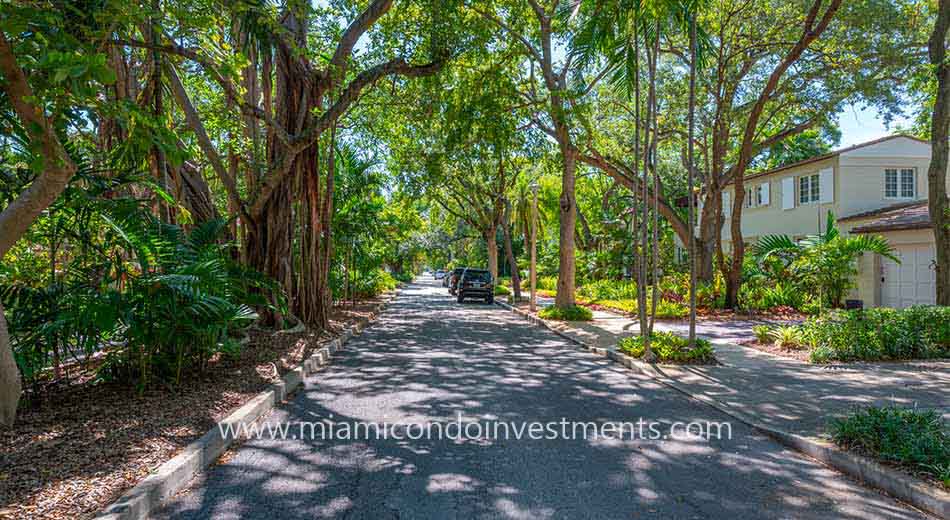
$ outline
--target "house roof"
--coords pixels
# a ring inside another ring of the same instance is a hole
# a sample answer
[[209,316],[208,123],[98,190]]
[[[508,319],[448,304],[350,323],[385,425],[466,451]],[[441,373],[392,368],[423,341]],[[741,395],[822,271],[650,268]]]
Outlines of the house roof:
[[924,140],[910,135],[899,134],[895,134],[870,141],[854,145],[785,165],[769,170],[746,176],[745,180],[755,179],[793,168],[827,159],[862,148],[899,138],[906,138],[930,145],[929,141]]
[[928,200],[920,200],[898,204],[872,211],[851,215],[845,218],[839,219],[839,222],[867,218],[873,218],[873,220],[852,229],[850,233],[864,233],[906,230],[927,229],[931,227]]

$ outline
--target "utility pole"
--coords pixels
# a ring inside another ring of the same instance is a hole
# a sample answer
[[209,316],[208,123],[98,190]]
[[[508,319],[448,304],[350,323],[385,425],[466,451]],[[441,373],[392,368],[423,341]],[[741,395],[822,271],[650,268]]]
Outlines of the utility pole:
[[530,274],[530,303],[529,308],[531,312],[535,312],[537,307],[536,277],[536,260],[537,238],[538,202],[538,185],[535,181],[531,186],[533,194],[532,212],[531,235]]

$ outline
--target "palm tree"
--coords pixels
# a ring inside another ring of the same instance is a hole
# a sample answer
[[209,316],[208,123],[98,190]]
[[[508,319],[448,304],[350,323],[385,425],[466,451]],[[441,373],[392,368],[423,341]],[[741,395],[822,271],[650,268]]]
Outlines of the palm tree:
[[[696,17],[702,1],[660,0],[618,0],[612,3],[595,3],[588,18],[572,41],[575,52],[583,63],[603,58],[608,64],[609,78],[614,87],[633,98],[634,127],[632,152],[634,168],[640,172],[639,208],[633,212],[636,267],[638,311],[641,335],[644,339],[644,360],[651,361],[654,357],[650,344],[659,296],[659,195],[661,184],[656,164],[657,144],[659,137],[657,95],[657,63],[660,52],[660,42],[663,37],[680,31],[688,33],[690,42],[690,126],[688,134],[690,189],[693,183],[693,155],[692,145],[695,103],[695,68],[698,55]],[[641,106],[641,55],[646,58],[646,95]],[[695,342],[695,313],[691,312],[690,345]],[[653,285],[652,306],[648,309],[647,285]],[[695,286],[695,276],[691,275],[692,285]],[[696,301],[694,293],[689,301]],[[696,255],[691,246],[691,257]]]
[[836,226],[836,221],[833,213],[829,210],[824,232],[814,235],[810,235],[797,242],[789,235],[769,235],[761,237],[753,248],[753,254],[760,264],[770,257],[777,257],[783,260],[788,270],[800,287],[818,287],[824,299],[834,307],[840,307],[845,294],[854,286],[853,278],[856,273],[855,262],[860,255],[866,253],[875,253],[895,261],[899,262],[891,245],[883,237],[876,235],[842,235]]

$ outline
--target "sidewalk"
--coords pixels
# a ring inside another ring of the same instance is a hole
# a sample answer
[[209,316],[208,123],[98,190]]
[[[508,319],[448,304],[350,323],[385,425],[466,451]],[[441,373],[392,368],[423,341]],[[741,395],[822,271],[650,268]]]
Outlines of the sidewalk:
[[[753,337],[751,329],[753,322],[715,320],[697,322],[697,334],[713,343],[719,365],[657,365],[657,371],[675,381],[692,393],[701,394],[742,411],[768,426],[789,432],[811,437],[826,437],[829,423],[833,417],[845,415],[857,406],[894,405],[937,409],[950,419],[950,362],[860,363],[841,365],[814,365],[736,345],[734,341]],[[553,324],[560,332],[589,345],[614,350],[619,338],[639,333],[638,321],[604,311],[593,311],[594,321]],[[685,333],[688,326],[685,322],[656,321],[655,330]],[[549,305],[548,299],[539,299],[540,306]]]

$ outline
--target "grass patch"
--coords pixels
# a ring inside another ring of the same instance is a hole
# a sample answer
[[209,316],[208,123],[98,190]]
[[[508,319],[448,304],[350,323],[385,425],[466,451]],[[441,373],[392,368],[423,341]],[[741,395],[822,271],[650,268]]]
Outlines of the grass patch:
[[902,310],[883,308],[834,312],[826,316],[809,320],[802,328],[803,340],[812,347],[811,361],[815,363],[825,363],[833,361],[874,361],[941,358],[950,357],[950,307],[928,306],[915,306]]
[[893,407],[869,407],[842,419],[835,420],[831,428],[834,441],[843,447],[867,454],[883,461],[899,465],[913,471],[926,474],[938,480],[946,487],[950,487],[950,427],[936,410],[926,411]]
[[[708,340],[697,338],[695,347],[690,350],[688,339],[671,332],[654,332],[651,337],[651,348],[660,362],[686,363],[711,363],[714,359],[714,352],[711,344]],[[642,336],[630,336],[620,340],[618,347],[620,351],[630,356],[639,358],[643,356],[645,350]]]
[[566,321],[590,321],[592,318],[592,311],[586,307],[575,305],[575,306],[564,308],[553,306],[546,307],[540,310],[538,314],[542,319],[548,319]]

